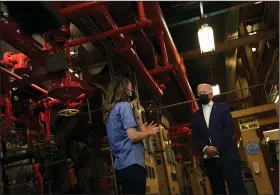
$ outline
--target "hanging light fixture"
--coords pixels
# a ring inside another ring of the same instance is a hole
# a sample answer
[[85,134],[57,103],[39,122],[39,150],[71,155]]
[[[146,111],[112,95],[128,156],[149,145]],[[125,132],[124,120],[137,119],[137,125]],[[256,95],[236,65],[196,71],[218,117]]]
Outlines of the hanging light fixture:
[[212,85],[213,96],[215,96],[220,94],[220,89],[218,84],[214,85]]
[[215,51],[215,47],[214,36],[213,29],[206,23],[205,22],[205,17],[204,15],[202,2],[200,2],[200,6],[201,16],[202,25],[198,31],[198,36],[201,53],[207,53],[205,52]]

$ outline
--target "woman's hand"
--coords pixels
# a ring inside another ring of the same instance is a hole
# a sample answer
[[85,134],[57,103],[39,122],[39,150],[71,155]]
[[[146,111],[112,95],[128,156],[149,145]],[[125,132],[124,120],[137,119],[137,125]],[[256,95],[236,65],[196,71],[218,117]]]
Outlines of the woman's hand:
[[159,128],[158,124],[154,124],[153,120],[148,126],[146,122],[140,126],[142,127],[140,128],[142,132],[149,132],[150,136],[154,135],[159,132]]

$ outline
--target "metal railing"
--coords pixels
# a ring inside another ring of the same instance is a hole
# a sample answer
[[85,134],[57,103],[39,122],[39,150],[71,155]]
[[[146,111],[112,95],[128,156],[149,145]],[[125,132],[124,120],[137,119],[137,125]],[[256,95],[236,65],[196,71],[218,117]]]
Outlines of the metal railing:
[[[214,101],[219,102],[227,103],[231,105],[236,103],[237,102],[243,101],[240,105],[245,103],[248,102],[249,102],[249,100],[253,101],[252,93],[250,93],[251,95],[245,97],[224,101],[218,100],[223,96],[231,94],[234,94],[238,92],[242,92],[246,91],[248,92],[249,90],[256,89],[264,90],[264,93],[265,97],[257,97],[259,98],[263,98],[267,101],[261,103],[264,104],[273,103],[276,97],[279,93],[279,89],[274,89],[278,91],[273,93],[271,92],[268,94],[265,87],[269,84],[273,86],[274,86],[279,83],[279,80],[273,80],[275,81],[271,81],[255,85],[250,86],[245,88],[234,90],[229,91],[221,93],[218,95],[214,96]],[[157,108],[152,109],[153,111],[162,109],[169,108],[186,104],[189,104],[195,101],[198,101],[198,99],[196,99],[194,100],[186,101],[168,105],[164,106],[161,106]],[[234,108],[237,109],[235,110],[242,109],[254,106],[259,106],[255,103],[248,103],[247,107],[246,105]]]

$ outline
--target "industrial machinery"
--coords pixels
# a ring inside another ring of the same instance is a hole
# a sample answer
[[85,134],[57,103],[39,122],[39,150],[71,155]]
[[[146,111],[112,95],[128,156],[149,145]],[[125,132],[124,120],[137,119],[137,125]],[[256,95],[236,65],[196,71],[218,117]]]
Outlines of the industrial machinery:
[[160,125],[160,129],[159,134],[157,134],[153,140],[153,146],[157,163],[156,167],[158,179],[160,194],[171,194],[173,195],[180,194],[180,190],[176,170],[176,162],[174,152],[172,149],[171,140],[168,134],[169,134],[168,130],[170,127],[168,120],[163,115],[162,116],[158,110],[154,111],[153,110],[157,105],[153,102],[146,102],[147,117],[148,121],[154,121]]
[[[62,2],[29,4],[22,7],[15,3],[4,2],[1,6],[0,39],[14,48],[14,52],[4,51],[0,64],[0,106],[1,168],[2,182],[0,186],[1,194],[42,194],[81,193],[101,193],[100,188],[109,189],[106,193],[113,193],[116,186],[112,183],[106,183],[104,178],[111,177],[112,165],[101,160],[104,156],[101,150],[101,143],[105,136],[104,123],[98,118],[92,118],[93,114],[90,108],[96,102],[91,100],[92,96],[97,96],[99,86],[91,84],[92,80],[88,79],[73,65],[74,60],[70,52],[71,48],[95,41],[99,41],[108,38],[113,51],[125,59],[135,70],[143,80],[157,96],[162,96],[164,87],[163,79],[153,79],[157,74],[171,72],[177,75],[179,83],[187,99],[194,99],[186,74],[185,67],[175,47],[165,23],[159,6],[156,1],[149,5],[157,10],[147,18],[143,2],[137,2],[136,7],[137,16],[133,17],[133,23],[122,27],[118,26],[111,16],[107,2]],[[145,140],[147,174],[147,194],[178,194],[179,190],[175,168],[175,158],[168,135],[168,122],[163,116],[157,115],[160,119],[155,121],[161,124],[160,134],[151,139]],[[133,40],[128,34],[133,31],[142,31],[148,27],[150,33],[154,35],[158,41],[162,55],[162,60],[156,54],[152,43],[147,39],[153,53],[152,70],[147,70],[143,62],[137,54]],[[104,32],[70,41],[72,34],[69,23],[76,18],[89,15],[96,19]],[[44,43],[40,43],[30,35],[38,32]],[[32,20],[39,15],[44,16],[41,23],[33,24]],[[139,118],[146,116],[139,104]],[[197,110],[197,106],[195,102],[191,106],[192,110]],[[52,83],[43,87],[44,81]],[[1,10],[5,3],[7,10]],[[43,73],[38,73],[40,68],[44,69]],[[150,114],[146,112],[147,118],[151,119]],[[103,94],[100,92],[99,100]]]
[[[145,154],[145,164],[147,172],[146,189],[146,193],[147,195],[152,194],[160,194],[159,187],[157,170],[156,166],[157,168],[155,157],[154,148],[153,144],[155,139],[154,136],[144,140]],[[139,124],[147,122],[145,110],[139,103],[137,100],[132,102],[134,110],[135,110],[136,116],[138,119]]]

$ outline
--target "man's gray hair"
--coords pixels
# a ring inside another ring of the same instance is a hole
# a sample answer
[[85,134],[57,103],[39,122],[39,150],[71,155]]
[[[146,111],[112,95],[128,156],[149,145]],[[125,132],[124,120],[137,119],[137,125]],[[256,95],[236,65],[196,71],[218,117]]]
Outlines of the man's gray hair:
[[208,87],[210,93],[214,93],[213,92],[212,86],[206,83],[201,83],[203,84],[199,84],[197,87],[197,89],[202,86],[204,86]]

